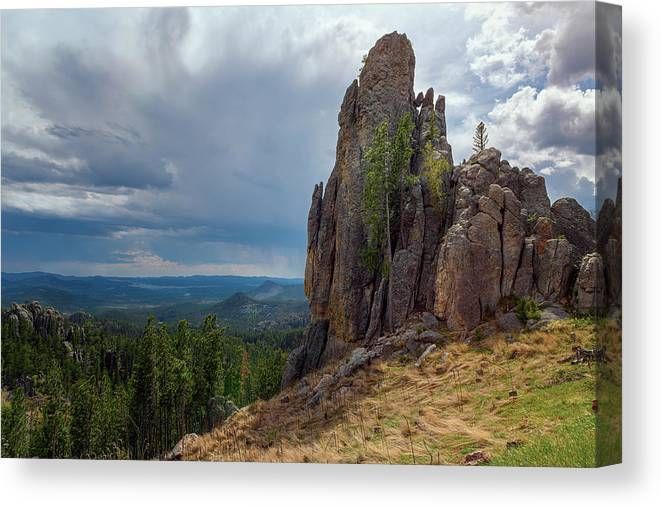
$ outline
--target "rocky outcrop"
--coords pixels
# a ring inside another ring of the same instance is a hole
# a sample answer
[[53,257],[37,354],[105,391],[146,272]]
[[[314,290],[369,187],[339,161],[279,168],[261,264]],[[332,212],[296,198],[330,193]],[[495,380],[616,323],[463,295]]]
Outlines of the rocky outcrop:
[[287,386],[295,380],[312,371],[320,367],[322,362],[322,356],[326,348],[328,336],[328,320],[324,319],[315,322],[310,325],[305,336],[303,343],[291,352],[288,358],[283,371],[282,386]]
[[615,201],[608,198],[604,200],[598,215],[596,227],[597,245],[597,250],[602,256],[604,267],[606,294],[609,305],[621,306],[622,256],[622,190],[620,177]]
[[181,438],[170,452],[165,453],[161,458],[165,461],[178,461],[182,459],[188,449],[196,443],[200,437],[195,433],[190,433],[185,435]]
[[210,429],[222,423],[238,411],[238,408],[231,399],[219,395],[211,398],[208,403],[209,423]]
[[581,257],[591,252],[595,251],[596,244],[595,227],[595,221],[585,209],[573,198],[561,198],[554,202],[551,208],[551,217],[553,221],[555,230],[558,234],[564,237],[575,247],[577,252]]
[[[352,343],[372,344],[406,326],[415,312],[441,320],[450,330],[472,331],[486,321],[511,311],[503,302],[516,298],[531,298],[546,306],[575,304],[583,257],[597,250],[602,254],[606,300],[619,298],[619,246],[617,204],[606,202],[597,222],[573,199],[561,198],[551,206],[544,178],[530,169],[511,166],[494,147],[482,150],[460,165],[453,167],[451,147],[447,139],[444,98],[430,90],[413,94],[415,56],[407,36],[395,32],[382,37],[369,52],[360,75],[347,89],[338,115],[339,127],[335,165],[325,186],[320,183],[314,187],[309,215],[305,291],[310,303],[311,323],[302,345],[291,353],[283,378],[284,387],[334,357],[357,347]],[[390,231],[392,262],[388,270],[369,270],[360,257],[367,240],[363,204],[363,158],[378,125],[387,120],[392,132],[400,118],[408,112],[414,121],[411,143],[413,150],[407,177],[408,184],[400,193]],[[431,181],[425,170],[425,147],[431,142],[432,158],[446,160],[451,168],[440,176],[442,192],[438,198],[438,182]],[[412,337],[411,346],[418,354],[423,352]],[[510,317],[499,326],[514,328]]]
[[604,267],[601,255],[598,253],[590,253],[585,256],[582,261],[576,283],[576,296],[575,307],[578,312],[585,313],[599,312],[605,307],[606,297],[604,274]]
[[8,324],[8,333],[13,337],[17,337],[22,336],[26,337],[35,335],[42,338],[51,337],[59,338],[63,340],[65,336],[64,317],[58,312],[52,308],[43,308],[38,301],[22,304],[12,304],[9,310],[3,313],[3,318]]
[[405,197],[402,214],[411,219],[416,230],[407,235],[409,240],[397,238],[393,267],[398,282],[387,291],[382,276],[367,268],[361,260],[361,252],[367,238],[363,217],[363,183],[362,160],[366,148],[372,140],[374,130],[385,120],[393,127],[406,112],[418,119],[413,89],[415,58],[411,44],[406,36],[395,32],[381,38],[369,52],[359,77],[347,88],[338,118],[339,128],[335,164],[325,188],[320,184],[315,187],[308,222],[308,253],[305,276],[305,287],[310,306],[312,323],[302,346],[291,354],[283,379],[283,386],[318,365],[323,355],[328,358],[333,344],[364,339],[369,332],[373,337],[381,334],[386,312],[391,312],[394,320],[400,323],[414,303],[414,289],[417,283],[419,258],[422,254],[420,244],[424,232],[422,190],[418,187]]
[[501,153],[493,147],[473,155],[465,164],[455,168],[453,179],[455,183],[454,221],[443,241],[437,268],[434,313],[446,321],[450,329],[472,329],[493,316],[504,297],[529,297],[540,301],[566,301],[570,294],[579,258],[573,245],[565,238],[556,238],[551,209],[543,178],[535,175],[528,169],[520,170],[501,160]]
[[49,340],[60,342],[64,353],[78,363],[82,363],[84,358],[82,351],[76,346],[86,340],[84,323],[92,317],[88,314],[74,314],[67,318],[56,310],[50,307],[44,307],[36,301],[21,304],[13,303],[8,310],[2,312],[3,332],[7,333],[8,338],[30,341]]
[[381,38],[370,51],[360,75],[347,89],[338,118],[340,127],[336,152],[336,162],[323,194],[321,185],[316,187],[308,223],[308,261],[306,267],[306,292],[310,302],[312,321],[327,320],[329,333],[345,341],[351,341],[364,337],[369,327],[372,307],[380,304],[374,300],[380,282],[361,262],[360,253],[366,238],[362,207],[363,179],[361,168],[363,154],[377,126],[385,120],[394,126],[401,116],[407,113],[414,114],[413,82],[415,59],[411,45],[406,36],[393,33]]

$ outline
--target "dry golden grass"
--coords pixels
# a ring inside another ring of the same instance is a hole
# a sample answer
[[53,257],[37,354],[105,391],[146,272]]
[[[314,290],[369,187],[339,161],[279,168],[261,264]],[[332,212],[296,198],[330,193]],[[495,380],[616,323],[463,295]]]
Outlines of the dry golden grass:
[[[591,347],[594,343],[594,327],[570,321],[552,323],[546,330],[522,333],[514,343],[508,343],[503,334],[494,335],[477,344],[453,343],[431,354],[419,370],[414,365],[415,360],[390,359],[376,362],[344,381],[350,387],[345,396],[335,395],[313,408],[306,407],[307,397],[297,392],[297,385],[287,389],[271,400],[256,403],[239,411],[225,423],[191,444],[185,458],[191,460],[346,463],[462,464],[467,453],[481,449],[493,457],[504,453],[508,442],[527,442],[551,433],[570,418],[578,415],[589,417],[595,368],[585,365],[558,364],[559,360],[571,354],[572,345]],[[308,377],[308,384],[314,387],[323,374],[334,370],[337,365],[330,365]],[[555,387],[571,382],[581,388],[553,391]]]

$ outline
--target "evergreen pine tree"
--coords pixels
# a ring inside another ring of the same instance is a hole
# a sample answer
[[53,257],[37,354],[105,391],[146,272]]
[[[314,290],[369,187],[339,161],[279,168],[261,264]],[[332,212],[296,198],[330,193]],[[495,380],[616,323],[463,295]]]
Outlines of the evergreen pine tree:
[[13,391],[11,400],[7,402],[3,402],[2,411],[2,430],[1,451],[2,457],[9,457],[20,458],[29,457],[30,449],[30,430],[25,396],[22,388],[18,388]]
[[473,138],[473,149],[476,153],[486,149],[488,142],[488,136],[484,122],[479,122],[476,127],[475,132]]
[[[368,232],[367,244],[360,254],[365,267],[375,272],[380,265],[384,275],[389,280],[388,287],[389,299],[391,299],[392,286],[390,279],[393,251],[392,237],[393,233],[393,225],[398,223],[399,212],[404,188],[410,184],[413,178],[409,171],[411,157],[413,153],[412,140],[413,123],[410,114],[407,113],[400,118],[393,139],[389,134],[389,125],[387,121],[382,122],[377,128],[371,143],[367,148],[365,157],[363,202],[364,220]],[[389,324],[392,330],[392,315],[388,312]]]

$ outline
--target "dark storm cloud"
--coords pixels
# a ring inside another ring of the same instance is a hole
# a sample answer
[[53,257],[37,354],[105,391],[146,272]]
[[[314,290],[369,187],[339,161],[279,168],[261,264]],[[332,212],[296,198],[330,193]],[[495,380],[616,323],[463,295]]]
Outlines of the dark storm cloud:
[[596,67],[598,92],[596,104],[597,152],[596,165],[596,200],[598,208],[606,198],[616,199],[618,182],[622,175],[622,33],[621,7],[614,5],[596,4],[596,21],[598,28],[596,42]]
[[[580,97],[541,95],[515,105],[495,87],[486,86],[470,69],[464,43],[480,26],[464,19],[463,8],[448,5],[429,7],[372,6],[308,8],[137,9],[96,11],[20,12],[3,15],[3,30],[9,43],[2,48],[2,124],[3,234],[11,235],[11,246],[3,245],[3,265],[44,244],[59,252],[57,262],[64,262],[68,242],[72,261],[113,263],[115,250],[124,259],[139,259],[138,269],[175,270],[169,261],[191,264],[188,272],[213,270],[213,263],[252,263],[251,271],[277,265],[271,273],[301,275],[305,254],[305,224],[312,185],[327,178],[332,167],[337,133],[337,109],[360,64],[360,58],[380,35],[396,29],[409,35],[417,51],[419,84],[447,94],[449,139],[461,157],[461,146],[469,153],[473,114],[486,115],[497,102],[511,107],[500,122],[529,135],[540,149],[560,148],[580,154],[590,152]],[[551,51],[549,13],[529,8],[526,20],[536,18],[534,33],[544,33],[537,45],[545,54]],[[525,154],[528,146],[501,146],[507,158]],[[496,30],[507,48],[508,30]],[[531,67],[544,70],[544,61],[532,60]],[[43,267],[47,252],[40,250],[38,265]],[[88,268],[112,272],[112,265]],[[583,193],[582,181],[568,177]],[[531,84],[543,88],[538,76]]]
[[596,126],[597,154],[603,154],[610,150],[615,149],[620,150],[622,139],[622,109],[621,96],[618,90],[611,88],[604,88],[597,93],[595,106],[596,116]]
[[539,109],[527,133],[540,148],[560,147],[571,149],[574,153],[586,155],[595,155],[594,112],[584,107],[584,101],[568,102],[564,93],[557,93],[548,98]]
[[73,183],[78,179],[74,173],[51,161],[41,159],[34,157],[22,157],[14,153],[3,151],[1,158],[2,170],[2,176],[4,181],[24,182],[66,182]]
[[596,36],[596,62],[597,82],[600,87],[622,90],[622,30],[621,7],[616,5],[602,4],[597,4],[596,9],[596,24],[598,28]]
[[[150,10],[135,23],[137,46],[123,57],[98,47],[57,45],[37,51],[29,48],[20,53],[30,53],[29,63],[9,58],[4,68],[17,95],[38,115],[38,122],[6,122],[7,114],[21,111],[13,102],[3,114],[3,228],[12,246],[19,244],[28,252],[38,246],[40,235],[48,235],[50,244],[67,237],[85,237],[91,257],[78,250],[71,254],[82,262],[100,262],[99,250],[125,251],[123,259],[138,258],[142,269],[174,269],[164,259],[190,263],[192,270],[210,270],[204,263],[232,263],[251,262],[261,268],[255,250],[263,252],[264,259],[281,263],[279,274],[299,274],[304,260],[305,224],[310,190],[331,168],[337,129],[336,108],[355,70],[316,64],[315,57],[329,51],[333,39],[343,40],[348,32],[340,25],[302,49],[290,41],[277,41],[292,49],[276,58],[255,58],[254,45],[235,45],[238,32],[246,32],[246,26],[231,26],[215,32],[204,48],[204,64],[192,70],[182,55],[190,31],[191,17],[187,9]],[[6,259],[11,259],[16,247],[5,246]],[[42,88],[41,82],[53,82],[53,87]],[[90,203],[88,192],[98,193]]]
[[109,236],[111,233],[120,229],[120,227],[101,222],[77,219],[70,219],[60,218],[54,219],[50,216],[29,215],[10,211],[4,211],[2,215],[3,223],[2,231],[17,233],[28,231],[35,233],[52,233],[96,237],[102,237]]
[[554,38],[551,51],[550,66],[548,77],[549,82],[554,85],[570,85],[590,78],[594,79],[595,55],[595,32],[594,28],[595,13],[594,4],[590,2],[575,3],[571,6],[560,6],[560,8],[571,10],[565,22],[559,26]]
[[594,125],[595,115],[594,109],[595,97],[592,91],[582,91],[578,89],[549,87],[539,91],[531,87],[525,87],[520,89],[504,102],[500,103],[489,113],[489,117],[497,128],[503,131],[494,133],[506,142],[514,142],[519,145],[525,144],[540,150],[552,148],[569,150],[577,155],[595,155],[595,129]]
[[[4,182],[51,182],[98,187],[159,188],[170,187],[173,177],[167,170],[162,160],[139,149],[112,148],[104,145],[108,140],[105,136],[98,140],[81,140],[77,136],[62,138],[70,147],[68,153],[75,157],[75,161],[59,163],[56,159],[17,154],[6,148],[2,154],[3,178]],[[51,153],[60,152],[65,149],[63,146]]]
[[[10,55],[3,59],[3,71],[14,79],[21,93],[32,106],[66,123],[73,119],[81,120],[86,118],[93,119],[120,103],[127,95],[126,84],[121,77],[122,62],[106,50],[102,48],[71,47],[62,44],[41,49],[25,48],[13,54],[10,41],[5,51]],[[75,108],[70,100],[75,97]]]
[[[32,59],[30,66],[10,67],[10,73],[21,93],[42,117],[53,123],[40,132],[11,134],[12,126],[6,126],[8,138],[44,152],[47,158],[27,157],[5,148],[11,167],[4,177],[16,181],[31,181],[32,176],[44,180],[105,187],[170,188],[175,177],[180,178],[173,191],[189,192],[187,210],[169,209],[174,216],[182,211],[200,215],[213,222],[220,216],[251,222],[255,217],[249,212],[283,215],[282,219],[290,223],[303,208],[286,210],[293,203],[273,202],[274,194],[261,196],[250,209],[223,206],[224,202],[245,202],[255,194],[255,189],[301,191],[307,197],[309,185],[318,178],[305,175],[328,169],[331,151],[318,140],[320,131],[324,134],[321,142],[333,141],[336,124],[334,110],[346,79],[332,76],[330,71],[308,84],[297,83],[302,57],[294,53],[284,60],[270,65],[244,58],[244,54],[228,55],[221,61],[212,61],[194,76],[181,68],[176,79],[156,80],[155,92],[140,94],[117,78],[125,75],[127,83],[148,79],[150,71],[161,69],[174,59],[191,25],[187,9],[151,10],[142,25],[146,54],[154,56],[136,76],[136,67],[111,55],[98,55],[96,49],[57,47]],[[82,166],[75,171],[57,171],[57,161],[65,156],[77,158]],[[233,32],[218,32],[215,42],[222,46],[233,38]],[[136,127],[116,128],[121,120]],[[48,87],[40,86],[43,81],[54,84]],[[157,205],[161,213],[166,207]]]

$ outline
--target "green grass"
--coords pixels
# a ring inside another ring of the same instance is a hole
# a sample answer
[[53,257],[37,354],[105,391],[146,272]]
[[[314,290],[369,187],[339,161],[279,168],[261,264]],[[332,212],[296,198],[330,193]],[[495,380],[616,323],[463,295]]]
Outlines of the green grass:
[[525,421],[528,427],[527,436],[520,445],[511,449],[506,449],[500,454],[493,457],[489,464],[499,466],[539,466],[562,467],[594,467],[596,454],[595,417],[590,404],[595,392],[595,383],[592,376],[585,370],[586,377],[570,377],[558,384],[533,389],[525,394],[517,403],[504,407],[502,415],[513,421]]
[[529,466],[552,467],[594,467],[596,451],[595,432],[595,417],[591,415],[584,415],[557,427],[549,434],[531,440],[518,447],[507,450],[502,454],[491,460],[490,465],[501,466]]

